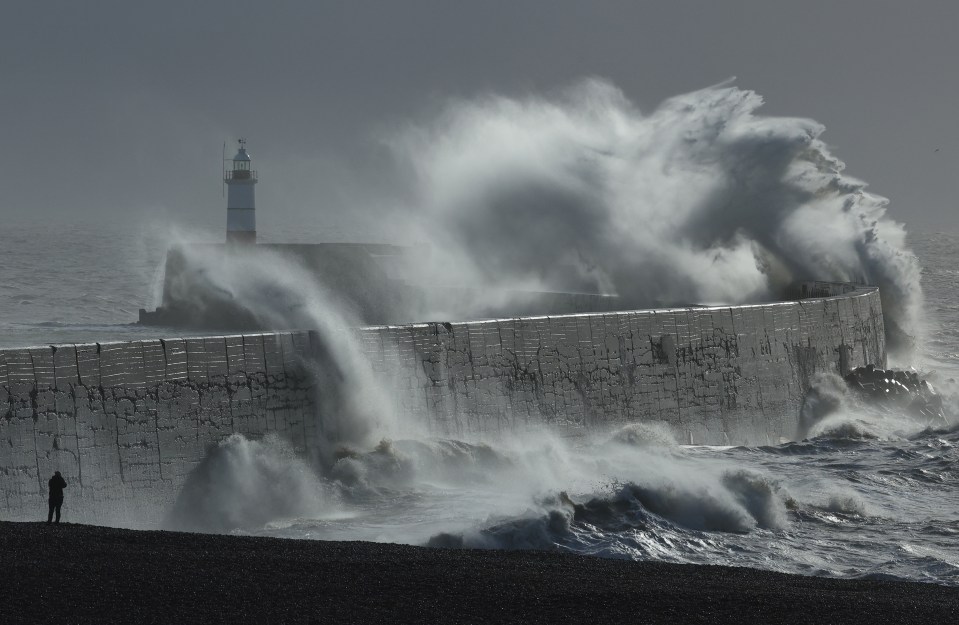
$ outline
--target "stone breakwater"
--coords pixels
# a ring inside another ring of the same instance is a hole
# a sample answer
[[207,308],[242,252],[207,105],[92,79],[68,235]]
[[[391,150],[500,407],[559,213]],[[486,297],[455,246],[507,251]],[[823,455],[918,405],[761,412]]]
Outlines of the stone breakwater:
[[[494,436],[545,425],[562,434],[576,435],[638,421],[667,422],[681,441],[699,444],[765,444],[796,436],[800,404],[815,372],[845,373],[869,363],[885,364],[885,342],[879,294],[877,288],[806,282],[802,300],[749,306],[689,308],[374,327],[352,330],[375,375],[395,403],[394,410],[424,424],[434,436]],[[46,480],[57,469],[67,478],[70,519],[112,523],[159,521],[190,473],[206,455],[208,447],[236,432],[256,437],[273,431],[291,441],[296,450],[308,454],[317,440],[316,389],[310,371],[313,354],[324,352],[315,332],[274,333],[0,350],[0,520],[35,519],[45,511]]]

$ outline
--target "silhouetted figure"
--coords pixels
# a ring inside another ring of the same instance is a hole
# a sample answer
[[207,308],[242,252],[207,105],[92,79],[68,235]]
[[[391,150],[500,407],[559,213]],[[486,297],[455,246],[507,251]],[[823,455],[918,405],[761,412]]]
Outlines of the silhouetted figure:
[[67,487],[67,484],[58,470],[49,481],[49,510],[47,524],[51,524],[55,511],[56,517],[56,523],[60,523],[61,512],[61,508],[64,498],[63,489]]

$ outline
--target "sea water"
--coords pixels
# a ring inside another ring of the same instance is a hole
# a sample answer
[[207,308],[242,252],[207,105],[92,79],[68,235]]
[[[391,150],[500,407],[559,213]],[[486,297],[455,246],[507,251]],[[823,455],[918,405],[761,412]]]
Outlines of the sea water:
[[[276,437],[250,441],[235,435],[221,444],[212,460],[213,489],[224,497],[182,498],[167,520],[170,526],[307,539],[388,541],[440,546],[553,550],[620,558],[744,566],[787,572],[848,578],[904,579],[959,585],[959,434],[956,424],[959,363],[959,235],[911,233],[909,243],[921,261],[927,327],[911,329],[921,339],[913,365],[944,394],[951,422],[922,423],[892,411],[860,405],[848,397],[837,414],[817,426],[809,440],[759,447],[706,447],[679,445],[666,427],[653,421],[582,439],[559,439],[547,430],[508,440],[385,439],[372,448],[344,449],[335,464],[320,471],[299,459]],[[70,342],[124,340],[183,335],[183,330],[135,326],[137,308],[156,306],[166,239],[148,228],[104,225],[58,227],[26,221],[6,230],[0,274],[0,347]]]

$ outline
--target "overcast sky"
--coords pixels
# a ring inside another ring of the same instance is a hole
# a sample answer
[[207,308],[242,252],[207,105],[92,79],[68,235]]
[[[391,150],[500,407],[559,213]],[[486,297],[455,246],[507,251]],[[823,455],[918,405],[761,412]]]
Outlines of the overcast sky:
[[405,124],[431,115],[450,97],[467,98],[492,92],[515,96],[554,92],[588,75],[608,78],[643,110],[652,110],[662,99],[737,76],[736,84],[765,96],[765,114],[811,117],[827,126],[823,137],[853,176],[870,182],[870,190],[891,199],[890,214],[915,230],[959,232],[959,209],[955,188],[959,170],[959,36],[959,1],[883,1],[879,0],[774,2],[768,0],[633,2],[545,0],[533,2],[383,1],[226,2],[24,2],[8,1],[0,25],[0,183],[0,213],[56,221],[67,215],[89,221],[155,215],[192,227],[224,222],[219,163],[223,141],[246,136],[259,174],[258,220],[275,228],[341,223],[383,202],[383,190],[391,188],[389,155],[379,141]]

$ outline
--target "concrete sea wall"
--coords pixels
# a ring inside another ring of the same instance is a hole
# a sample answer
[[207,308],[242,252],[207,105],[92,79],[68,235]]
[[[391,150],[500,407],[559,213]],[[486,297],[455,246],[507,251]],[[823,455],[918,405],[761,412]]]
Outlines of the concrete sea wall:
[[0,519],[36,518],[46,500],[47,480],[58,469],[69,483],[67,491],[73,519],[86,518],[123,523],[134,517],[156,518],[173,499],[188,474],[204,457],[207,447],[235,432],[257,435],[275,431],[303,449],[314,428],[312,385],[300,361],[310,352],[308,333],[175,339],[0,350]]
[[[883,320],[877,288],[811,282],[802,287],[806,300],[750,306],[676,309],[373,327],[354,330],[358,344],[400,413],[423,422],[435,436],[494,436],[545,425],[563,434],[576,435],[638,421],[668,422],[681,441],[702,444],[767,444],[794,436],[803,395],[815,372],[844,372],[866,363],[885,363]],[[277,333],[0,350],[0,519],[35,519],[45,513],[46,480],[59,469],[67,480],[71,519],[119,523],[160,519],[191,471],[203,460],[208,448],[235,432],[255,436],[276,431],[301,452],[309,452],[317,437],[316,392],[307,363],[320,346],[315,332]]]

